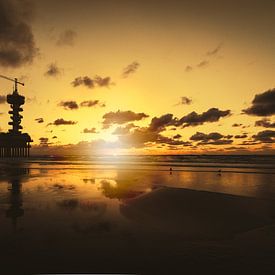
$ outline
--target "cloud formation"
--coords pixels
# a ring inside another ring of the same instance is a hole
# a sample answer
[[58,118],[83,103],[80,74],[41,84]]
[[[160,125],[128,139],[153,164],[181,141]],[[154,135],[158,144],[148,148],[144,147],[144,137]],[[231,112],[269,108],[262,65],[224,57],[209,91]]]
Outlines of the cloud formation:
[[211,134],[206,134],[201,132],[197,132],[189,138],[191,139],[189,140],[199,141],[204,140],[202,141],[213,140],[218,140],[224,137],[222,134],[215,132],[209,133]]
[[201,61],[201,62],[197,64],[197,67],[201,68],[205,67],[209,65],[209,61],[205,60]]
[[51,63],[50,65],[49,63],[47,70],[44,75],[50,77],[56,77],[61,74],[61,70],[60,69],[57,65],[56,63]]
[[188,64],[185,68],[185,72],[191,72],[193,69],[193,67],[189,65]]
[[16,1],[12,0],[10,1],[0,0],[0,66],[16,68],[26,64],[30,64],[34,59],[38,53],[38,48],[36,47],[30,23],[33,11],[32,3],[24,1]]
[[205,112],[204,112],[201,114],[195,113],[197,112],[192,112],[187,115],[182,117],[181,119],[177,121],[175,125],[178,126],[182,125],[183,128],[191,126],[195,126],[204,124],[206,122],[215,122],[220,120],[218,119],[231,115],[231,111],[229,110],[222,111],[217,108],[210,108],[210,109]]
[[166,114],[159,117],[156,117],[152,118],[151,123],[150,122],[149,127],[150,131],[153,131],[160,132],[165,130],[167,126],[174,125],[175,125],[175,119],[173,118],[173,114]]
[[183,96],[180,98],[180,102],[176,104],[176,106],[181,105],[190,105],[192,103],[192,99],[185,96]]
[[79,108],[79,107],[76,101],[61,101],[58,105],[58,106],[62,106],[65,110],[75,110]]
[[44,119],[42,118],[37,118],[34,120],[38,123],[43,123],[44,121]]
[[136,62],[133,62],[123,69],[122,76],[123,78],[127,78],[130,75],[136,72],[140,65],[139,63],[135,61]]
[[136,113],[132,111],[122,111],[118,110],[117,112],[110,112],[103,115],[103,126],[104,128],[108,128],[113,124],[123,124],[132,121],[138,121],[143,119],[149,117],[147,114],[143,113]]
[[83,77],[76,77],[71,83],[73,87],[84,86],[91,89],[98,87],[105,87],[109,88],[111,84],[112,86],[114,83],[112,82],[110,77],[104,77],[96,76],[93,78],[87,77],[89,76],[85,76]]
[[57,45],[60,46],[73,46],[75,42],[75,38],[77,37],[77,33],[74,31],[70,29],[68,29],[61,33],[60,34],[58,40],[56,42]]
[[223,135],[217,132],[214,132],[207,134],[201,132],[197,132],[197,133],[191,136],[190,139],[191,140],[196,141],[200,141],[196,144],[199,145],[223,145],[230,144],[234,141],[230,138],[234,137],[231,135]]
[[235,135],[234,138],[239,139],[247,138],[248,137],[247,134],[243,134],[241,135]]
[[95,129],[94,127],[90,129],[86,128],[83,130],[83,133],[98,133],[96,131],[96,127]]
[[80,104],[81,107],[93,107],[97,106],[102,107],[106,107],[105,103],[100,102],[99,100],[88,100],[86,101],[82,101]]
[[73,87],[76,87],[81,85],[85,86],[89,88],[93,88],[95,87],[93,79],[87,76],[83,76],[85,77],[76,77],[71,83]]
[[275,131],[271,130],[265,130],[260,132],[259,132],[255,135],[251,136],[253,137],[255,141],[259,141],[263,143],[275,143]]
[[42,137],[40,139],[39,137],[40,144],[39,145],[43,147],[47,147],[50,143],[48,141],[50,140],[48,138]]
[[52,123],[50,123],[46,126],[51,125],[59,126],[62,125],[74,125],[78,123],[75,121],[69,120],[65,120],[62,118],[59,119],[57,119]]
[[222,48],[223,44],[221,42],[215,49],[211,50],[209,50],[206,54],[209,56],[214,56],[218,54]]
[[148,146],[151,144],[161,144],[168,145],[187,146],[192,146],[191,142],[187,141],[183,141],[176,139],[166,137],[162,135],[156,131],[152,131],[150,128],[146,127],[139,127],[134,129],[127,134],[119,136],[119,141],[121,145],[122,146],[132,148],[130,147],[139,148]]
[[275,122],[270,122],[270,119],[265,118],[261,120],[255,122],[255,126],[258,126],[268,128],[275,128]]
[[115,135],[125,135],[130,133],[130,130],[136,127],[138,127],[133,124],[134,123],[130,123],[125,126],[124,127],[122,126],[117,127],[112,134]]
[[179,119],[175,117],[173,117],[173,114],[165,114],[159,117],[153,117],[148,127],[149,131],[153,132],[157,132],[159,133],[166,130],[166,127],[171,126],[182,127],[182,128],[201,125],[207,122],[214,122],[219,121],[220,118],[225,117],[231,115],[231,114],[230,110],[226,110],[224,111],[220,110],[217,108],[211,108],[205,112],[201,114],[197,114],[196,112],[192,112],[185,116]]
[[176,134],[178,135],[173,136],[173,139],[178,139],[182,137],[180,134]]
[[243,124],[234,123],[232,126],[233,127],[241,127]]
[[252,106],[248,108],[243,110],[244,113],[249,115],[260,116],[270,116],[275,114],[275,88],[264,92],[261,94],[256,94],[252,102]]

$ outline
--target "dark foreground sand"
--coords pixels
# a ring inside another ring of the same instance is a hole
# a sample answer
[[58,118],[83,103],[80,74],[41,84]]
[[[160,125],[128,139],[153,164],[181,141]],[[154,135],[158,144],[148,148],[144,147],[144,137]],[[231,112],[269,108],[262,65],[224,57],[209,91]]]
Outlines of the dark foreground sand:
[[127,217],[140,223],[144,223],[155,228],[160,231],[179,234],[181,238],[194,239],[214,239],[229,238],[235,236],[240,233],[264,226],[270,225],[274,222],[275,214],[275,202],[271,201],[231,195],[202,191],[197,191],[179,188],[163,188],[151,193],[131,201],[127,204],[121,206],[121,212]]
[[11,243],[7,241],[2,243],[1,262],[2,270],[9,270],[0,274],[8,274],[14,272],[18,274],[31,273],[127,273],[150,274],[274,274],[275,266],[275,202],[271,200],[265,200],[201,191],[171,188],[163,188],[139,197],[121,205],[120,212],[132,222],[122,233],[114,232],[103,235],[104,227],[96,233],[84,233],[76,237],[67,236],[59,232],[53,232],[51,238],[38,237],[28,245],[28,240],[19,238]]

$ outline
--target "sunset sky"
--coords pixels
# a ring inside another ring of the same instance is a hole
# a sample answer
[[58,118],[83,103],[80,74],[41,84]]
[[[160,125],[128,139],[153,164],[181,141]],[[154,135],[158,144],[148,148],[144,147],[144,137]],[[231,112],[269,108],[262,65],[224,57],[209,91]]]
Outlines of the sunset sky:
[[[231,153],[275,153],[275,0],[206,1],[138,0],[134,1],[106,0],[58,0],[16,1],[0,0],[0,74],[24,81],[25,87],[19,86],[19,92],[26,97],[22,122],[23,132],[28,132],[33,140],[33,153],[92,153],[124,154]],[[1,131],[8,131],[9,106],[5,101],[5,96],[12,91],[12,82],[0,78]]]

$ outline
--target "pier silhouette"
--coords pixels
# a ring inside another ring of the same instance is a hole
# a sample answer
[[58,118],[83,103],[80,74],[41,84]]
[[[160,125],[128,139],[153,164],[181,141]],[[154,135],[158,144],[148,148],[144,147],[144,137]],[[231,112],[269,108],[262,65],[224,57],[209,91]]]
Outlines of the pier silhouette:
[[8,124],[13,127],[6,133],[0,133],[0,157],[12,157],[10,158],[19,157],[29,157],[31,145],[32,140],[29,134],[20,132],[24,128],[20,124],[23,117],[20,113],[24,109],[20,107],[25,104],[25,97],[18,93],[18,84],[24,85],[24,83],[18,82],[17,78],[13,79],[0,75],[0,77],[4,78],[8,80],[14,81],[14,89],[12,94],[7,95],[7,103],[11,105],[11,109],[9,112],[11,120]]

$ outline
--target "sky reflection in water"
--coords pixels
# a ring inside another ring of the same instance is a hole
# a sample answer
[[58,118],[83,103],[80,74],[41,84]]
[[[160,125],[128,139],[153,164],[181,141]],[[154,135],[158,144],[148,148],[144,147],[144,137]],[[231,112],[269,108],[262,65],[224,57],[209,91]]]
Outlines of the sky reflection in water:
[[43,230],[58,230],[74,232],[93,230],[98,231],[111,230],[114,224],[120,226],[128,222],[120,210],[120,206],[128,203],[134,198],[164,186],[188,188],[198,190],[203,190],[262,198],[275,198],[275,180],[272,174],[264,173],[224,173],[200,171],[193,172],[175,171],[171,174],[167,171],[147,170],[91,170],[63,169],[53,169],[41,168],[37,169],[29,168],[24,164],[21,169],[13,165],[2,170],[0,189],[1,231],[6,232],[11,229],[11,224],[21,230],[34,233]]

